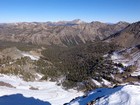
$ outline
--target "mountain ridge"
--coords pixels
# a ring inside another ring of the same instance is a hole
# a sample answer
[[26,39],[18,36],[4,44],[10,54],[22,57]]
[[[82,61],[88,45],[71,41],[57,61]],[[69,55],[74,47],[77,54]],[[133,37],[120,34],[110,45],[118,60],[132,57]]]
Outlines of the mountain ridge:
[[107,40],[110,41],[117,43],[119,45],[127,48],[136,46],[140,44],[140,21],[133,23],[129,25],[121,31],[115,34],[108,37]]
[[[30,43],[41,45],[52,45],[52,44],[56,45],[65,46],[76,45],[89,42],[93,42],[97,40],[101,40],[125,28],[128,24],[129,23],[122,22],[114,24],[111,24],[103,23],[95,21],[96,22],[78,24],[74,25],[65,25],[55,26],[49,25],[46,23],[41,23],[35,22],[29,23],[25,22],[21,23],[17,23],[1,24],[0,27],[0,40],[5,41],[17,42]],[[75,20],[75,22],[79,22],[81,20]]]

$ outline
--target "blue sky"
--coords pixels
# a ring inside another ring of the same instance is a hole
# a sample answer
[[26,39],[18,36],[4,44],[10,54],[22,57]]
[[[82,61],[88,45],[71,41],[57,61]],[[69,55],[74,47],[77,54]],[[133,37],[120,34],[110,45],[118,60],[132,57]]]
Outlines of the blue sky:
[[52,21],[69,20],[80,19],[88,22],[93,21],[111,22],[126,21],[131,22],[135,22],[140,20],[140,0],[0,0],[0,21],[1,23],[8,22],[34,22],[32,21],[41,22]]

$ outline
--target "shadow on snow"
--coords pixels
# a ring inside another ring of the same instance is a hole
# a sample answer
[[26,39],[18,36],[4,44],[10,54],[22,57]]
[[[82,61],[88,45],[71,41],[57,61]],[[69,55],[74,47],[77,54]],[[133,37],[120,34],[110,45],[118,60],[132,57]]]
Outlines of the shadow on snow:
[[12,95],[7,95],[0,97],[0,105],[52,105],[48,102],[45,102],[38,99],[36,99],[32,97],[29,98],[25,97],[21,94],[14,94]]

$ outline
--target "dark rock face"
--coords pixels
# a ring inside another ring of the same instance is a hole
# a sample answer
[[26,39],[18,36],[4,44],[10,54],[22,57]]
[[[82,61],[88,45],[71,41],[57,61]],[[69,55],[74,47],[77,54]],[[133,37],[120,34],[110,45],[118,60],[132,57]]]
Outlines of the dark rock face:
[[[63,25],[55,25],[56,23],[53,25],[48,25],[48,23],[39,23],[35,22],[29,23],[24,22],[22,23],[1,24],[0,25],[0,40],[6,41],[19,42],[27,43],[40,44],[49,45],[54,44],[63,46],[76,45],[83,43],[92,42],[96,40],[101,40],[123,29],[127,26],[128,26],[128,23],[122,22],[116,23],[118,24],[109,24],[98,22],[94,22],[88,23],[80,22],[80,20],[75,20],[72,24],[74,25],[64,25],[68,23],[66,23]],[[60,23],[63,24],[63,23],[64,22]]]
[[140,21],[138,22],[137,22],[127,26],[126,28],[118,33],[115,34],[108,39],[111,40],[120,45],[124,47],[130,47],[135,46],[140,44]]

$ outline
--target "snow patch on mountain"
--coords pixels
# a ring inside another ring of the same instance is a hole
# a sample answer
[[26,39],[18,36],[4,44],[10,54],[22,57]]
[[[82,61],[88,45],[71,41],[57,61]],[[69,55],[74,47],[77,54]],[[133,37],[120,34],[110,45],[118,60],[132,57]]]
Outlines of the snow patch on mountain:
[[120,63],[124,65],[122,66],[129,66],[131,64],[126,63],[130,60],[128,59],[127,59],[123,56],[117,52],[114,52],[111,56],[111,61],[112,59],[114,63]]
[[97,81],[98,80],[92,79],[93,82],[98,86],[102,86],[102,84]]
[[23,57],[29,57],[33,60],[39,60],[40,57],[38,56],[32,55],[29,53],[22,53]]
[[105,83],[106,86],[110,86],[111,84],[108,80],[104,79],[102,79],[104,85]]
[[[136,47],[131,47],[133,48],[125,49],[123,50],[118,52],[114,52],[111,56],[111,60],[115,63],[120,63],[124,66],[127,67],[131,65],[135,65],[136,66],[136,70],[130,75],[135,76],[136,76],[140,75],[140,49]],[[118,69],[123,72],[123,69],[119,68]]]

